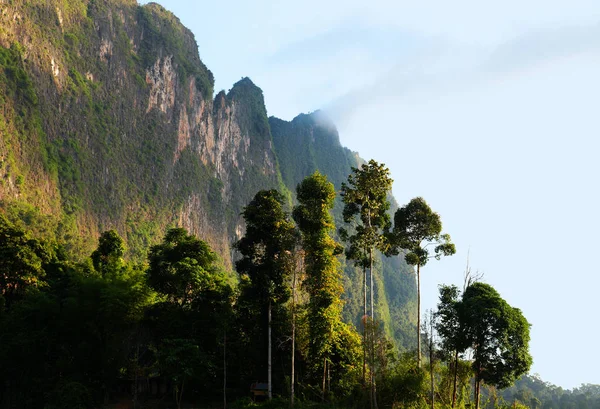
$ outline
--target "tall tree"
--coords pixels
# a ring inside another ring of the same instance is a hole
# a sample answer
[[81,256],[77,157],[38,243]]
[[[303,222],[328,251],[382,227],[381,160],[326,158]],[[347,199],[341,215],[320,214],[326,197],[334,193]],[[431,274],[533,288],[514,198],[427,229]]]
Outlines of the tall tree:
[[480,391],[481,381],[501,389],[510,386],[516,379],[529,370],[532,360],[529,350],[529,331],[530,325],[519,309],[510,306],[498,293],[494,288],[487,284],[477,282],[467,287],[463,295],[460,307],[460,316],[465,328],[468,342],[473,351],[473,368],[475,375],[475,406],[479,409]]
[[[413,199],[405,206],[397,210],[394,216],[394,228],[391,236],[394,244],[389,251],[396,254],[400,248],[407,251],[405,259],[408,264],[417,266],[417,352],[417,365],[421,367],[421,344],[420,295],[420,268],[432,258],[440,259],[442,255],[447,256],[456,253],[455,246],[451,241],[449,234],[442,234],[442,225],[440,216],[431,209],[423,198],[419,197]],[[435,244],[434,254],[430,255],[428,247]]]
[[291,260],[296,241],[296,234],[294,226],[283,208],[284,198],[277,190],[264,190],[258,192],[242,213],[246,223],[246,231],[244,236],[235,244],[242,257],[236,263],[236,268],[239,274],[248,278],[250,282],[250,286],[256,301],[267,311],[268,337],[268,397],[272,398],[271,353],[271,319],[273,306],[283,304],[288,300],[290,293],[286,279],[293,261]]
[[452,408],[454,408],[456,403],[457,384],[458,374],[458,364],[459,354],[466,350],[468,346],[463,327],[459,314],[460,298],[460,292],[458,287],[442,285],[439,289],[440,294],[436,314],[437,318],[435,327],[437,332],[441,338],[441,344],[442,350],[451,356],[453,377],[452,398]]
[[149,253],[148,283],[158,294],[162,301],[149,308],[146,315],[146,321],[153,335],[155,354],[161,373],[172,381],[175,403],[180,408],[184,391],[191,389],[186,387],[192,380],[197,385],[204,385],[204,392],[217,389],[218,367],[222,357],[219,352],[223,346],[220,341],[224,339],[224,332],[232,314],[231,307],[233,292],[225,274],[219,265],[217,256],[205,242],[192,235],[182,228],[169,229],[162,242],[152,247]]
[[322,400],[325,394],[325,369],[326,363],[331,362],[333,343],[337,324],[341,319],[342,304],[340,299],[343,290],[340,264],[335,255],[342,254],[343,248],[330,236],[335,228],[331,212],[335,197],[335,190],[333,184],[328,181],[326,176],[322,175],[317,171],[313,175],[306,178],[297,186],[297,196],[299,204],[294,208],[293,216],[302,235],[302,244],[305,256],[305,265],[306,277],[304,284],[310,297],[308,319],[310,341],[309,352],[311,368],[315,373],[323,373],[322,386]]
[[[370,299],[371,319],[374,319],[373,257],[375,250],[387,251],[387,242],[385,232],[391,225],[388,212],[390,204],[387,198],[392,186],[393,181],[390,176],[390,171],[384,164],[380,164],[371,159],[368,164],[364,164],[360,168],[353,168],[347,182],[342,184],[341,195],[344,203],[343,216],[345,222],[354,224],[353,234],[344,228],[340,229],[340,234],[343,240],[348,242],[349,246],[346,252],[347,257],[355,261],[355,265],[363,267],[363,292],[363,320],[367,320],[367,284],[366,267],[369,267],[370,279]],[[363,383],[365,378],[366,349],[363,349]],[[366,348],[365,326],[363,323],[363,348]],[[375,387],[373,383],[374,377],[372,373],[371,380],[373,392]]]

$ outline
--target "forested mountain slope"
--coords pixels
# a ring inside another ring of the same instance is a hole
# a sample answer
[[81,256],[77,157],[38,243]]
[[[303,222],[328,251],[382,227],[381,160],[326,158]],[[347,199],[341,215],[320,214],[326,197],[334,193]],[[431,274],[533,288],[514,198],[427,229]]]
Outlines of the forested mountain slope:
[[[337,188],[361,159],[340,145],[336,129],[320,114],[302,115],[289,122],[267,117],[262,91],[247,78],[236,83],[229,92],[214,93],[213,75],[200,59],[194,36],[176,17],[155,3],[141,6],[132,0],[0,0],[0,203],[3,213],[40,235],[66,243],[70,253],[86,256],[95,248],[99,233],[113,227],[126,239],[130,258],[143,261],[145,249],[159,241],[168,226],[181,226],[208,242],[221,256],[226,267],[232,268],[233,244],[245,230],[239,212],[259,189],[277,188],[293,200],[296,183],[317,169],[328,175]],[[414,277],[400,258],[380,262],[376,282],[378,312],[390,334],[404,347],[414,344],[415,292]],[[360,315],[360,272],[346,265],[346,319],[356,321]],[[336,205],[336,223],[341,223],[341,204]]]

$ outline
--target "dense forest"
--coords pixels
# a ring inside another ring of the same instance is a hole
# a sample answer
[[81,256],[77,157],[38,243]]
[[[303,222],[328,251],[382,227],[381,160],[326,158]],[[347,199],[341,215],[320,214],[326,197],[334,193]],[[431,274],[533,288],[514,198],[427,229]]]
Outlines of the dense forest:
[[[449,235],[443,234],[440,217],[419,197],[397,210],[391,220],[387,195],[392,185],[388,169],[374,161],[353,169],[341,191],[345,223],[340,230],[343,243],[336,241],[336,226],[331,212],[337,192],[325,176],[316,172],[297,185],[297,204],[291,208],[278,190],[260,190],[242,210],[247,230],[234,246],[240,254],[235,263],[236,273],[228,271],[206,242],[177,226],[167,230],[161,242],[151,247],[145,262],[127,262],[124,240],[112,229],[101,234],[96,249],[82,261],[75,261],[61,243],[35,236],[1,215],[0,314],[0,338],[2,391],[0,397],[2,408],[84,408],[117,405],[148,407],[238,407],[261,405],[268,407],[306,406],[339,407],[487,407],[503,401],[494,388],[506,388],[530,369],[529,324],[517,308],[509,306],[490,285],[470,279],[462,292],[455,286],[441,286],[438,310],[425,318],[419,333],[424,347],[400,353],[383,331],[372,304],[373,251],[391,255],[401,252],[409,264],[424,266],[429,259],[455,253]],[[356,328],[342,320],[342,271],[339,257],[343,253],[363,269],[363,324]],[[512,396],[514,403],[533,399],[534,393],[523,388]]]

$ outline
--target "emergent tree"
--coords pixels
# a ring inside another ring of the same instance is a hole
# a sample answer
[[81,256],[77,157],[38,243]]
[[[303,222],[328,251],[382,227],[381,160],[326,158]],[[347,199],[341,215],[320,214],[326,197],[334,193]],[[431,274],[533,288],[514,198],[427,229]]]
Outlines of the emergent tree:
[[286,278],[293,263],[292,256],[297,239],[294,226],[283,208],[283,196],[276,190],[264,190],[258,192],[242,213],[246,223],[246,231],[244,236],[235,244],[242,257],[236,263],[236,268],[239,274],[248,278],[256,301],[266,309],[268,328],[268,397],[272,398],[271,353],[271,315],[273,305],[283,304],[288,300],[290,293]]
[[469,347],[473,349],[473,368],[475,375],[475,406],[479,409],[480,387],[482,381],[489,385],[497,387],[501,389],[510,386],[520,376],[528,371],[532,363],[532,358],[529,352],[529,331],[530,325],[519,309],[510,306],[498,293],[494,288],[487,284],[477,282],[467,287],[463,295],[460,307],[460,318],[465,328]]
[[326,176],[317,172],[306,178],[297,186],[297,196],[299,204],[294,208],[293,216],[302,235],[302,246],[304,250],[306,278],[304,284],[310,297],[308,308],[308,319],[310,343],[309,350],[309,360],[313,374],[322,374],[322,400],[325,394],[326,368],[332,364],[332,351],[336,336],[334,332],[340,325],[342,305],[340,298],[343,290],[340,265],[335,255],[342,253],[343,248],[332,238],[331,234],[335,227],[330,211],[333,207],[335,196],[335,190],[333,184],[328,181]]
[[[363,164],[360,169],[354,167],[348,178],[348,183],[342,183],[341,195],[344,202],[343,216],[345,223],[354,223],[354,233],[350,234],[346,229],[340,229],[340,234],[343,240],[349,242],[349,247],[346,252],[347,257],[363,268],[364,284],[363,289],[364,303],[363,320],[367,320],[367,282],[366,269],[368,265],[370,277],[370,298],[371,320],[375,320],[374,307],[373,260],[375,249],[386,253],[388,246],[385,233],[391,226],[390,218],[387,212],[390,206],[387,197],[391,189],[393,181],[390,176],[390,171],[384,164],[380,164],[371,159],[367,164]],[[376,407],[376,390],[373,371],[371,371],[371,401]],[[366,349],[363,349],[363,382],[365,382],[366,366]],[[365,328],[363,325],[363,343],[366,347],[366,339]],[[371,361],[374,361],[374,351],[371,350]]]
[[[417,366],[421,366],[421,338],[420,331],[421,327],[420,316],[420,268],[426,264],[428,260],[434,257],[439,260],[442,255],[447,256],[454,254],[456,250],[448,234],[442,234],[442,224],[439,215],[432,210],[423,198],[418,197],[413,199],[405,206],[397,210],[394,216],[394,228],[390,238],[393,244],[389,252],[396,255],[401,248],[406,251],[405,259],[408,265],[417,265]],[[428,247],[432,245],[435,246],[433,255],[430,255]]]

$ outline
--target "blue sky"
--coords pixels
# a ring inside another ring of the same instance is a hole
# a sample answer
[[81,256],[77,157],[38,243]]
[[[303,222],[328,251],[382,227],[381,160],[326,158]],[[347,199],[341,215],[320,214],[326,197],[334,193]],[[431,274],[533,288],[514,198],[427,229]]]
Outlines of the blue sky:
[[600,4],[597,0],[480,2],[476,1],[306,1],[298,2],[252,1],[206,2],[161,0],[161,4],[176,14],[195,34],[201,58],[214,73],[217,90],[226,89],[246,75],[263,89],[268,113],[288,120],[300,113],[325,108],[337,123],[342,143],[366,157],[388,164],[395,180],[394,193],[400,205],[422,195],[442,217],[445,229],[457,243],[458,253],[452,258],[428,264],[422,273],[423,310],[436,306],[438,283],[461,283],[468,252],[472,269],[484,273],[484,280],[495,287],[531,321],[533,368],[544,380],[569,388],[585,383],[600,383],[600,356],[595,349],[600,333],[597,316],[600,273],[594,250],[600,228],[598,178],[600,174],[598,137],[600,129]]

